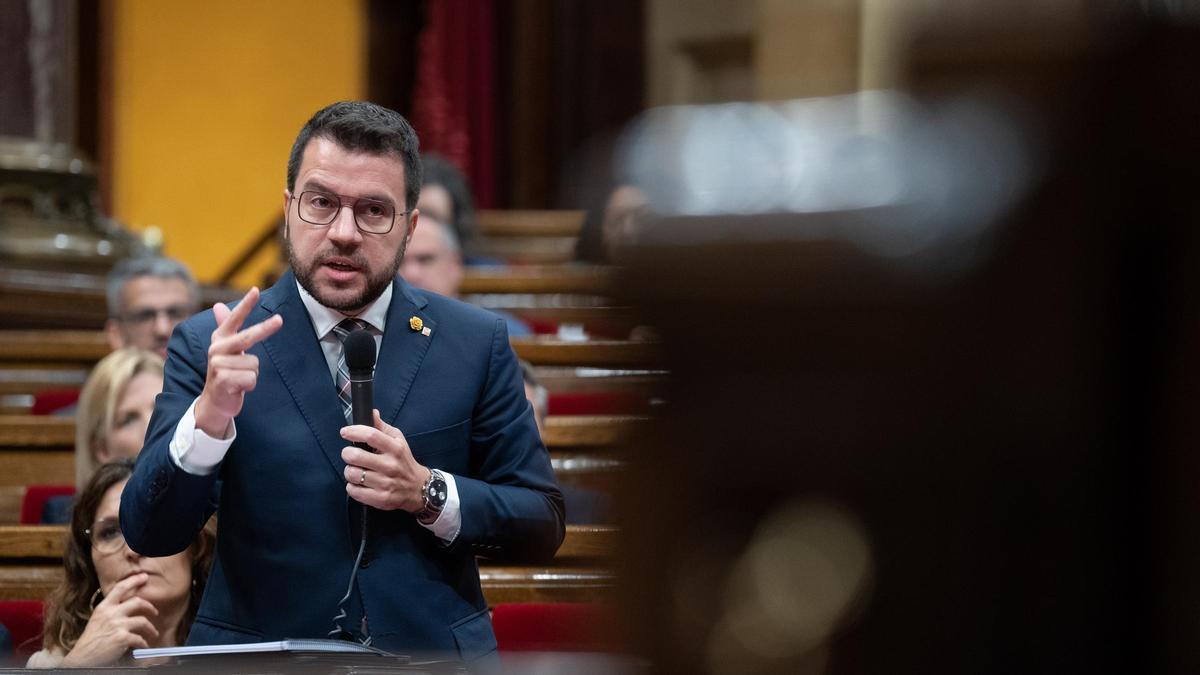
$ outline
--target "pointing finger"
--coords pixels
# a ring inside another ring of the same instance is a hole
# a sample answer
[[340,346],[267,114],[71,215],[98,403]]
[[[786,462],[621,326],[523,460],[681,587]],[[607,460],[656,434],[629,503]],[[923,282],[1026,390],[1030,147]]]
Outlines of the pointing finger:
[[231,311],[225,303],[219,302],[213,305],[214,318],[219,325],[227,319],[231,312]]
[[227,336],[221,337],[214,333],[214,339],[210,347],[210,358],[222,354],[239,355],[262,340],[272,335],[282,327],[282,317],[278,315],[273,315],[267,319],[246,329]]
[[257,287],[252,287],[233,310],[219,323],[216,334],[222,336],[230,336],[237,333],[245,319],[257,302],[259,291]]
[[276,314],[261,322],[241,331],[237,334],[237,338],[240,343],[240,351],[244,352],[252,346],[276,333],[282,327],[283,321],[282,316]]

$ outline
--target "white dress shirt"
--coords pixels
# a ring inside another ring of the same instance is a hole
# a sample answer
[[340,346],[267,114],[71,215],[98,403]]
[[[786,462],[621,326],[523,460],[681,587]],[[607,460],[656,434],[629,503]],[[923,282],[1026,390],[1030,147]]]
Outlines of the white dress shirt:
[[[213,438],[195,426],[194,409],[197,401],[193,401],[179,422],[169,448],[172,459],[182,470],[195,475],[207,475],[214,472],[236,438],[236,427],[232,420],[225,439]],[[332,329],[348,316],[322,305],[297,283],[301,299],[310,317],[330,372],[330,386],[335,387],[337,369],[342,347]],[[461,528],[461,514],[459,497],[453,475],[443,471],[447,486],[447,501],[439,517],[430,524],[419,523],[447,543],[453,542]],[[375,338],[377,352],[380,346],[392,295],[392,285],[388,285],[382,294],[355,318],[366,322]]]

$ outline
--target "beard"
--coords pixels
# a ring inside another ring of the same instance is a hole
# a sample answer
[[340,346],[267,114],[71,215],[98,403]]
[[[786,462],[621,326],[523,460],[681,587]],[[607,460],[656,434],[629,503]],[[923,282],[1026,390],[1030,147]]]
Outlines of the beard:
[[[284,244],[289,264],[301,286],[323,306],[350,315],[362,309],[379,297],[395,277],[405,253],[407,241],[403,238],[389,269],[380,270],[376,273],[372,273],[366,260],[357,249],[350,251],[341,251],[334,245],[316,253],[308,264],[298,260],[289,237],[284,237]],[[357,295],[339,299],[319,288],[314,281],[315,274],[326,259],[340,257],[350,259],[356,267],[365,272],[367,276],[365,288]]]

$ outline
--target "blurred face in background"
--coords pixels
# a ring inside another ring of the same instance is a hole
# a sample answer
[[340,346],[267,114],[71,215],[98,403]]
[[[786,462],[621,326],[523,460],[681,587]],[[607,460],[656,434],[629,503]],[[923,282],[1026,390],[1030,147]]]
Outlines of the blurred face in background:
[[433,220],[422,211],[422,226],[413,234],[400,269],[401,275],[410,285],[448,297],[458,297],[464,274],[464,265],[460,251],[455,244],[449,228],[444,222]]
[[154,409],[155,397],[162,391],[163,379],[161,372],[148,371],[139,373],[132,377],[119,397],[112,413],[110,430],[97,452],[97,460],[102,463],[121,458],[135,458],[142,448],[149,421]]
[[109,319],[105,332],[112,348],[133,347],[155,352],[165,358],[167,344],[174,328],[192,313],[195,305],[187,284],[181,279],[172,277],[139,276],[128,281],[122,289],[122,310],[118,316]]
[[615,260],[621,247],[636,241],[637,227],[638,222],[645,214],[648,203],[645,195],[639,188],[629,185],[622,185],[611,193],[605,207],[603,225],[603,240],[608,260]]
[[444,223],[450,223],[454,221],[454,212],[453,201],[449,193],[443,186],[434,184],[426,184],[422,188],[418,202],[418,207],[425,218],[434,220]]

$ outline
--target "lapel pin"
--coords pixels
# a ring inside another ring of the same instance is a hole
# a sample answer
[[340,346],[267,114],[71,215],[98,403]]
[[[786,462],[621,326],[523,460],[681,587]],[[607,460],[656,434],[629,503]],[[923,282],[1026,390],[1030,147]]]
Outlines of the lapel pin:
[[422,335],[426,336],[430,336],[431,332],[430,328],[426,326],[421,331]]
[[424,325],[423,321],[420,317],[416,316],[412,316],[409,320],[409,326],[412,331],[422,331]]

